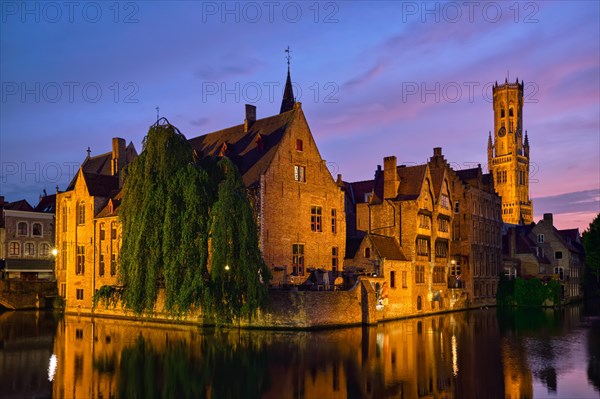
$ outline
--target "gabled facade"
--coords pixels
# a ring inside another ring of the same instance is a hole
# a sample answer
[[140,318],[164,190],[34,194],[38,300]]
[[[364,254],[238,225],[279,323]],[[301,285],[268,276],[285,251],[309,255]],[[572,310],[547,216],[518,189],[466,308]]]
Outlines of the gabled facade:
[[[443,167],[436,168],[433,175],[429,164],[408,167],[398,164],[395,156],[384,157],[383,171],[379,166],[372,181],[345,184],[347,201],[350,206],[349,214],[356,214],[356,234],[379,235],[395,240],[409,266],[406,285],[402,274],[391,274],[391,270],[383,270],[383,277],[388,287],[394,282],[395,288],[389,288],[390,308],[396,306],[397,312],[385,310],[387,317],[392,318],[455,308],[457,302],[465,300],[462,291],[452,292],[448,289],[447,278],[451,263],[451,248],[450,244],[454,214],[452,205],[453,197],[451,177]],[[345,267],[350,268],[355,267],[361,259],[355,257],[345,259]],[[405,291],[409,295],[394,295],[394,290]],[[435,149],[434,156],[441,156],[441,149]],[[397,303],[391,300],[395,296]]]
[[334,180],[319,152],[300,103],[294,103],[291,109],[280,114],[262,119],[256,119],[256,108],[247,104],[244,124],[191,139],[190,142],[200,156],[228,156],[239,169],[253,206],[258,224],[260,248],[265,262],[273,271],[273,284],[297,283],[306,279],[311,269],[322,269],[335,272],[340,271],[344,253],[346,235],[344,205],[344,194],[340,183]]
[[[122,138],[113,138],[111,152],[91,157],[89,151],[86,158],[66,190],[57,194],[57,218],[56,241],[57,250],[56,267],[58,294],[66,300],[66,310],[92,309],[92,296],[104,283],[105,274],[100,273],[107,268],[101,262],[108,262],[103,256],[100,229],[102,225],[108,232],[108,237],[112,237],[112,231],[106,225],[105,215],[112,217],[108,226],[116,226],[116,214],[103,211],[117,199],[123,184],[124,172],[127,166],[138,155],[132,143],[127,146]],[[115,244],[111,249],[110,259],[118,259],[120,236],[110,242]]]
[[548,213],[536,224],[525,226],[510,226],[507,230],[504,239],[505,273],[513,275],[511,268],[515,269],[514,274],[524,278],[538,278],[544,280],[557,280],[561,285],[563,302],[581,298],[582,294],[581,285],[581,278],[583,271],[583,249],[578,230],[557,230],[553,224],[553,215]]

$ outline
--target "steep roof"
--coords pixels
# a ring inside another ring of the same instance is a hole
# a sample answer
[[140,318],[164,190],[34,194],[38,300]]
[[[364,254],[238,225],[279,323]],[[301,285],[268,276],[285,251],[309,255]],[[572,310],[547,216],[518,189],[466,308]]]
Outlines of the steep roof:
[[363,237],[348,237],[346,240],[345,254],[345,258],[348,259],[353,259],[355,256],[358,250],[363,239]]
[[34,209],[36,212],[55,213],[56,209],[56,194],[51,194],[53,195],[45,195],[41,197],[39,202]]
[[89,173],[84,172],[83,174],[88,190],[88,191],[91,196],[108,197],[112,197],[118,192],[119,188],[119,177],[117,176],[104,175]]
[[455,172],[458,177],[465,183],[472,183],[470,182],[478,179],[479,175],[480,168],[468,168],[470,169],[466,169],[456,170]]
[[380,258],[384,258],[392,260],[401,260],[406,261],[407,259],[404,255],[399,245],[396,240],[392,237],[385,236],[373,234],[369,234],[368,236],[372,243],[374,248],[377,252]]
[[15,201],[8,203],[4,202],[4,209],[6,210],[27,211],[32,211],[35,209],[24,199],[16,201]]
[[419,197],[420,195],[427,168],[426,164],[421,165],[407,167],[405,166],[399,166],[397,169],[400,180],[398,199],[405,200],[413,200]]
[[[111,166],[112,152],[108,152],[93,157],[87,156],[81,166],[84,173],[92,174],[107,175],[111,175]],[[66,190],[67,191],[73,190],[75,186],[77,180],[78,174],[74,175]]]
[[365,194],[368,194],[372,192],[374,187],[374,180],[365,180],[367,181],[349,182],[344,182],[345,191],[347,196],[349,196],[353,204],[361,203],[365,203]]
[[122,198],[122,190],[117,193],[111,198],[109,200],[102,210],[98,213],[99,214],[95,217],[100,218],[118,216],[120,206]]
[[301,111],[301,107],[296,107],[292,110],[266,118],[255,120],[246,132],[243,124],[238,125],[190,139],[190,143],[200,156],[211,156],[226,155],[239,169],[246,187],[250,187],[258,182],[261,175],[266,172],[287,130]]

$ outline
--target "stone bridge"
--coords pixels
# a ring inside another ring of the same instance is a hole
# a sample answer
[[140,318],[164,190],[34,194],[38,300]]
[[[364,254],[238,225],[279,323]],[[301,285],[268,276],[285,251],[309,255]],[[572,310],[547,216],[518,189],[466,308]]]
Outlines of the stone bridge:
[[12,280],[0,280],[0,305],[12,310],[23,309],[36,309],[48,307],[52,305],[52,301],[57,295],[56,281],[34,281]]

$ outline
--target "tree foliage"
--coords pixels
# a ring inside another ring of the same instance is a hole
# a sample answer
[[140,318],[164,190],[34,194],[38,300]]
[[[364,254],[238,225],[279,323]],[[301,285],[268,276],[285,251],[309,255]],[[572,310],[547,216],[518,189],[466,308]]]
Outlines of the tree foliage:
[[600,212],[590,224],[587,230],[583,232],[582,238],[585,251],[585,264],[588,271],[591,275],[595,276],[596,282],[600,281]]
[[143,152],[129,166],[120,209],[123,237],[120,254],[119,287],[102,288],[94,298],[95,304],[100,300],[113,305],[117,296],[125,308],[137,314],[154,312],[159,290],[164,287],[164,310],[169,314],[177,316],[202,308],[203,314],[220,322],[231,322],[233,318],[252,317],[258,309],[266,305],[269,273],[263,261],[258,245],[257,228],[241,177],[234,164],[226,158],[219,160],[211,158],[197,160],[190,144],[177,128],[167,123],[153,125],[145,138]]

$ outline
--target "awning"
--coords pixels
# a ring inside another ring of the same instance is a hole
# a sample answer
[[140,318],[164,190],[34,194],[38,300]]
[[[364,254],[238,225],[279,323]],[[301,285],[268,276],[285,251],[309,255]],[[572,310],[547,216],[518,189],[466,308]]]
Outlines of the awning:
[[5,266],[4,270],[7,272],[54,272],[54,260],[32,259],[5,259]]

